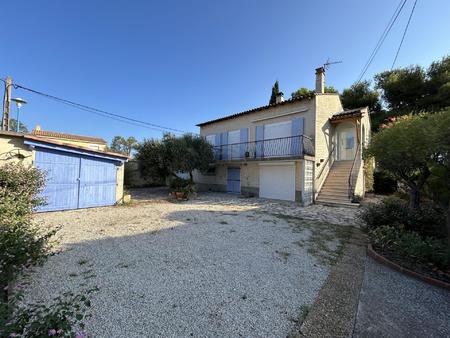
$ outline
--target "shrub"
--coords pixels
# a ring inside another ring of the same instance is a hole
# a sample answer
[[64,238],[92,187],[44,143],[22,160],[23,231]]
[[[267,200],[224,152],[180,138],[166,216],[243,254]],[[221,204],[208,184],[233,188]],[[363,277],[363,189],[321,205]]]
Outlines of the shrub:
[[35,207],[43,204],[43,200],[37,196],[38,192],[42,189],[44,182],[43,174],[36,169],[26,167],[21,164],[6,164],[0,168],[0,287],[3,293],[2,301],[7,302],[8,296],[8,285],[14,281],[24,268],[34,264],[39,263],[46,257],[49,252],[49,238],[54,234],[56,230],[48,231],[42,229],[32,222],[31,216]]
[[195,193],[196,189],[195,190],[195,185],[193,181],[189,179],[185,179],[177,177],[177,178],[172,179],[169,186],[171,192],[180,192],[184,193],[186,197],[188,197]]
[[83,319],[87,318],[86,311],[90,305],[90,301],[88,295],[98,289],[94,288],[76,295],[70,292],[65,293],[61,296],[54,298],[51,305],[35,304],[20,304],[15,310],[12,317],[6,325],[0,329],[0,337],[23,337],[36,338],[52,336],[53,337],[87,337],[83,331],[75,332],[74,327],[84,329]]
[[404,230],[404,229],[391,226],[382,226],[370,231],[369,236],[372,244],[383,251],[388,250],[393,251],[412,262],[432,263],[441,268],[446,269],[450,263],[450,253],[444,241],[429,237],[420,236],[417,232]]
[[424,236],[445,237],[445,218],[443,210],[439,207],[430,203],[422,203],[421,208],[412,210],[408,208],[408,202],[394,197],[388,197],[383,199],[381,203],[368,205],[362,209],[358,216],[367,226],[370,229],[375,229],[381,226],[392,226],[396,228],[404,228],[411,231],[415,231]]
[[384,171],[377,171],[373,173],[373,189],[375,193],[380,194],[390,194],[394,193],[397,189],[397,181]]

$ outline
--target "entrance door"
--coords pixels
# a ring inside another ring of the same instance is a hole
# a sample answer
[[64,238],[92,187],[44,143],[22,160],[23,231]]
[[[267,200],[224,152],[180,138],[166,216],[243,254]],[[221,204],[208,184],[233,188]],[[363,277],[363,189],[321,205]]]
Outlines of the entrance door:
[[227,192],[232,193],[240,193],[240,168],[228,168],[227,177]]
[[356,146],[355,129],[350,127],[341,129],[338,134],[338,160],[353,160],[355,155]]

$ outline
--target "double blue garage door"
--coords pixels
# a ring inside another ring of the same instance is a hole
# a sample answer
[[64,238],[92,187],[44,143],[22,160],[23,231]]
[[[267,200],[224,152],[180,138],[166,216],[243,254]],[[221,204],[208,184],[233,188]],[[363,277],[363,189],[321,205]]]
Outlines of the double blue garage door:
[[49,149],[35,147],[35,167],[45,172],[46,176],[46,182],[45,187],[41,194],[45,199],[47,204],[39,208],[38,211],[52,211],[112,205],[116,203],[116,191],[117,171],[116,162],[109,160],[72,153]]

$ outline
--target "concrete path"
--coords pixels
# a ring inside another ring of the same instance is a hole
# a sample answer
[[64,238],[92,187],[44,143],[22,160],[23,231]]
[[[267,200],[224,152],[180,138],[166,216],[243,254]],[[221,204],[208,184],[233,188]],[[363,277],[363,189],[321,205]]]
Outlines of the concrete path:
[[362,337],[407,338],[424,337],[450,337],[450,291],[427,284],[399,273],[367,257],[363,284],[361,291],[355,328],[353,337],[357,338]]

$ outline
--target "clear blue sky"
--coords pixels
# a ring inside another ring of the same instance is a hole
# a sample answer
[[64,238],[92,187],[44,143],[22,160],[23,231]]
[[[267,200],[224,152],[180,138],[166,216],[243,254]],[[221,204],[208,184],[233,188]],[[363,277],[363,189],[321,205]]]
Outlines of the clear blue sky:
[[[10,74],[15,82],[45,92],[102,109],[174,128],[197,132],[196,123],[266,104],[269,98],[272,84],[278,78],[282,90],[288,95],[300,86],[314,87],[314,69],[328,60],[343,60],[342,64],[333,66],[327,73],[327,84],[341,90],[351,85],[357,77],[399,1],[395,0],[362,1],[358,0],[325,1],[211,0],[126,1],[122,0],[37,1],[15,0],[2,2],[2,42],[0,46],[0,78]],[[40,123],[43,129],[105,137],[108,141],[115,135],[134,136],[140,139],[161,136],[161,132],[146,129],[103,118],[56,103],[17,89],[13,95],[25,98],[30,102],[23,110],[23,121],[31,128]],[[397,63],[401,66],[416,64],[426,65],[450,52],[450,0],[419,0],[413,19]],[[409,0],[397,22],[365,77],[367,78],[390,67],[414,0]]]

